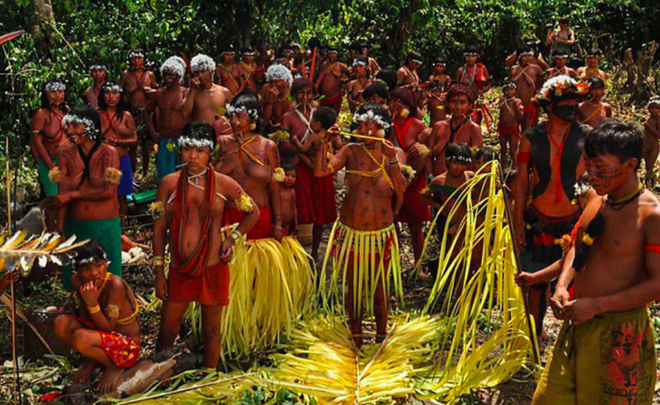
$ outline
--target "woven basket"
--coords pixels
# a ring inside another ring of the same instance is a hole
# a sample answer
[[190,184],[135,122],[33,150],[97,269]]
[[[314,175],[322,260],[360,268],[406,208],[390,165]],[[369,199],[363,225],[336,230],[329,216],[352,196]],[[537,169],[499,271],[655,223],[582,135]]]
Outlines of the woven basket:
[[[59,340],[54,331],[54,324],[55,318],[60,314],[56,313],[47,312],[43,309],[29,309],[24,312],[27,319],[35,328],[39,334],[52,350],[53,354],[63,356],[69,353],[69,347]],[[24,347],[26,359],[31,359],[33,360],[43,358],[45,354],[50,354],[50,352],[44,343],[29,325],[25,325]]]

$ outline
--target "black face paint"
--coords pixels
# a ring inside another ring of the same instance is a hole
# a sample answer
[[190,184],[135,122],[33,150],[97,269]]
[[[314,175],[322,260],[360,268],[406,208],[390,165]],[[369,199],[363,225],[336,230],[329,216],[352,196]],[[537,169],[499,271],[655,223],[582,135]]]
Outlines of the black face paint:
[[578,107],[577,105],[553,105],[552,108],[552,113],[562,120],[568,122],[572,122],[576,121],[577,117],[577,113]]

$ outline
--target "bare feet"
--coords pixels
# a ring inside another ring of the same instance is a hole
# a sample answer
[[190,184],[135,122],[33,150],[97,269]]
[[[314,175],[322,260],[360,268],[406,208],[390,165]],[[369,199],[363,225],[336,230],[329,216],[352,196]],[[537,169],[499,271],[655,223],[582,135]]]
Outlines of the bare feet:
[[82,383],[87,381],[90,379],[93,372],[98,366],[94,361],[89,360],[85,360],[85,361],[76,372],[73,377],[73,383]]
[[121,376],[124,370],[120,368],[113,365],[106,366],[106,368],[102,379],[98,385],[97,389],[101,393],[106,393],[111,391],[115,389],[117,385],[119,377]]

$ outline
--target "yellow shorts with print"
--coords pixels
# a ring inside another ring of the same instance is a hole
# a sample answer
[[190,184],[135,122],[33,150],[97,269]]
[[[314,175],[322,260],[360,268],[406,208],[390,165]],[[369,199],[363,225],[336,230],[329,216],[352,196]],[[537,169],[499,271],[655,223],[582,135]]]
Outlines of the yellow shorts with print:
[[631,405],[652,404],[656,378],[656,360],[653,330],[650,322],[648,310],[644,308],[626,312],[603,314],[577,326],[572,326],[569,321],[564,323],[535,392],[532,405]]

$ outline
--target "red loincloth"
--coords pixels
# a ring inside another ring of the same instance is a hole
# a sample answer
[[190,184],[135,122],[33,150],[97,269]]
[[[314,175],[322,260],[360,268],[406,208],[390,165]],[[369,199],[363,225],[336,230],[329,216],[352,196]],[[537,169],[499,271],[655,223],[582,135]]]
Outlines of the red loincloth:
[[129,368],[136,364],[140,353],[140,346],[138,342],[131,338],[115,332],[108,333],[106,332],[98,331],[101,338],[101,348],[115,365],[122,368]]
[[298,216],[298,223],[305,224],[325,225],[334,223],[337,217],[337,211],[333,181],[333,176],[319,177],[314,176],[313,171],[301,162],[297,167],[297,177],[295,185],[296,199],[296,205]]
[[197,302],[203,305],[212,306],[225,306],[229,304],[230,270],[227,263],[218,263],[211,266],[207,266],[199,276],[187,276],[175,271],[170,271],[168,278],[168,286],[169,296],[168,300],[175,302]]
[[427,186],[426,177],[423,171],[419,171],[408,186],[405,192],[403,204],[399,213],[395,221],[408,223],[419,224],[423,223],[431,219],[430,209],[429,206],[422,202],[420,192]]
[[[271,211],[270,207],[259,208],[260,214],[259,219],[255,225],[247,234],[247,239],[250,240],[263,239],[272,237],[272,226]],[[223,219],[223,225],[229,225],[240,222],[246,214],[236,208],[225,208]]]
[[499,135],[504,136],[514,135],[517,136],[518,134],[518,126],[517,126],[510,128],[502,128],[502,127],[498,125],[498,131]]
[[343,100],[343,95],[341,91],[335,95],[331,97],[327,97],[327,96],[321,99],[319,103],[321,107],[326,106],[335,109],[335,111],[339,114]]

